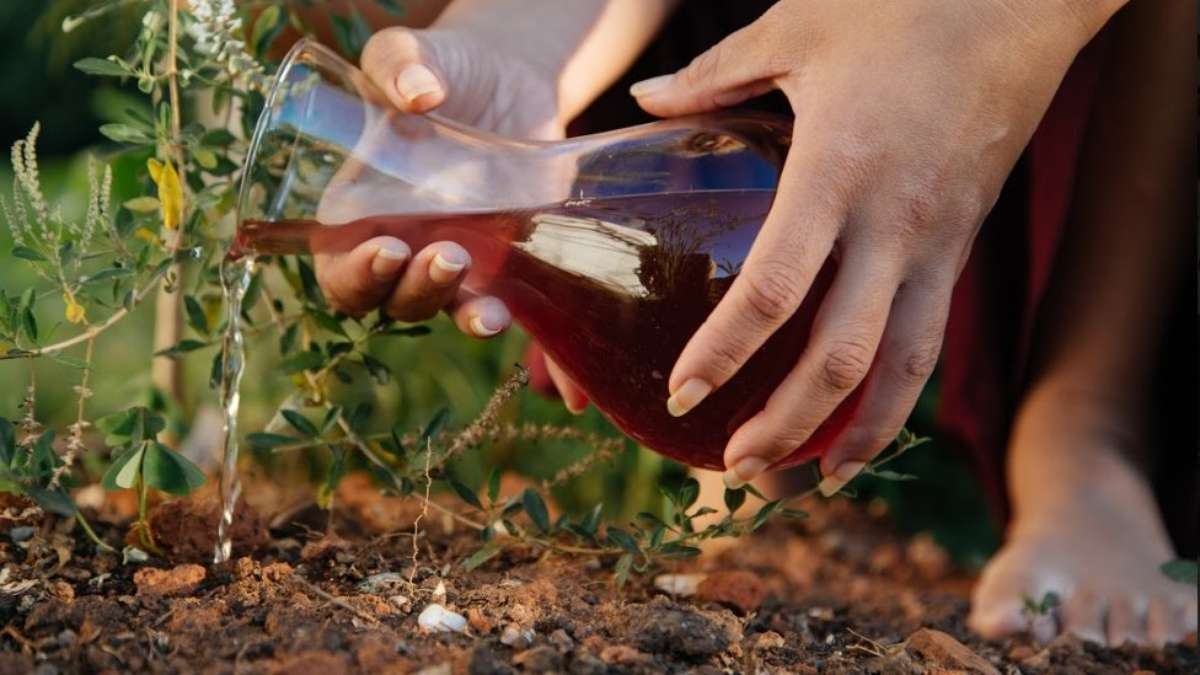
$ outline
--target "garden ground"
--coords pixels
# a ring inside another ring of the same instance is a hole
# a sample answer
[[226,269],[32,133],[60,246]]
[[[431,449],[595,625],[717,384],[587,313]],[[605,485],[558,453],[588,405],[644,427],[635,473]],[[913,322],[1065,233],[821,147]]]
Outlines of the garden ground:
[[[125,565],[117,554],[97,553],[86,538],[70,536],[60,521],[10,522],[0,552],[6,563],[0,575],[0,673],[113,672],[296,673],[390,672],[465,673],[559,672],[580,673],[937,673],[1195,673],[1200,669],[1196,638],[1164,649],[1109,649],[1064,636],[1045,648],[1022,636],[999,644],[980,641],[964,628],[971,582],[928,536],[901,538],[880,502],[813,502],[806,521],[772,522],[733,549],[642,576],[633,575],[621,590],[614,586],[610,560],[539,553],[515,545],[469,573],[459,563],[478,547],[477,535],[432,510],[422,516],[414,554],[413,522],[421,513],[414,500],[378,496],[363,477],[350,476],[339,489],[335,519],[306,503],[261,516],[246,510],[238,516],[235,560],[223,566],[208,565],[216,519],[216,505],[204,496],[158,505],[151,520],[166,557]],[[106,521],[120,506],[109,501],[97,517],[100,534],[116,545],[126,528]],[[421,622],[450,630],[432,633]]]

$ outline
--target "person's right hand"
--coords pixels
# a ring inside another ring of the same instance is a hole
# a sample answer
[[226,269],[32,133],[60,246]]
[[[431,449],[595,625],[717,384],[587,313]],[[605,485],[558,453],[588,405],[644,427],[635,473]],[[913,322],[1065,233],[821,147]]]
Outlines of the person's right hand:
[[[521,58],[517,50],[466,30],[414,30],[395,26],[376,33],[365,46],[360,67],[400,111],[419,114],[436,109],[441,116],[509,137],[545,140],[563,139],[566,130],[559,107],[556,78],[540,65]],[[445,309],[464,333],[481,338],[494,336],[509,326],[512,316],[498,298],[475,295],[460,287],[472,260],[466,249],[452,241],[435,242],[414,253],[405,241],[389,236],[377,236],[346,252],[315,254],[316,276],[333,309],[357,316],[378,308],[389,316],[403,321],[423,321]],[[588,400],[560,369],[547,359],[548,371],[569,409],[581,410]]]

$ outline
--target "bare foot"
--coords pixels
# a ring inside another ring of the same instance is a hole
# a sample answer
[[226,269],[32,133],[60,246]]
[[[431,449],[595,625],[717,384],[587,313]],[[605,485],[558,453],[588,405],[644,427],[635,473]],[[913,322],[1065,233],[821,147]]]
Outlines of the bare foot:
[[[1042,642],[1067,631],[1087,640],[1116,647],[1128,641],[1158,645],[1178,641],[1197,628],[1197,587],[1168,579],[1158,567],[1176,557],[1146,479],[1130,461],[1127,449],[1137,440],[1117,423],[1122,411],[1074,397],[1042,395],[1025,407],[1014,430],[1009,459],[1010,489],[1014,504],[1014,517],[1005,545],[986,567],[973,594],[969,625],[988,639],[1027,630]],[[1031,609],[1050,596],[1040,612]]]

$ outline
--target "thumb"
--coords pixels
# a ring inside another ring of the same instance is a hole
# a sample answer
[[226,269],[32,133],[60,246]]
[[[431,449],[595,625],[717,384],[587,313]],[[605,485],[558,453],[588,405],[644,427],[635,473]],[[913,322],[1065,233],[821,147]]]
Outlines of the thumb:
[[778,64],[773,66],[764,56],[765,52],[757,22],[737,31],[695,58],[684,68],[674,73],[655,77],[635,83],[630,90],[640,106],[651,114],[667,117],[706,112],[733,105],[775,89],[775,78],[784,72]]
[[372,36],[363,49],[361,60],[361,68],[397,108],[404,112],[421,113],[434,109],[447,99],[446,80],[435,49],[416,31],[405,28],[396,27],[379,31]]

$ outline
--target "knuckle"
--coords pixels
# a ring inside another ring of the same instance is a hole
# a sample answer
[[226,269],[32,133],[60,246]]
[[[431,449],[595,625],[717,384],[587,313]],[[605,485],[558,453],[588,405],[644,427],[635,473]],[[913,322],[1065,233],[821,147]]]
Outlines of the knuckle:
[[857,386],[867,374],[873,354],[873,350],[869,341],[861,338],[847,338],[835,341],[825,351],[818,377],[819,383],[825,390],[836,393],[845,393]]
[[720,70],[725,49],[724,45],[719,44],[696,56],[680,73],[680,78],[685,85],[696,86],[709,84],[716,78]]
[[925,382],[933,372],[937,364],[941,347],[940,339],[925,340],[925,341],[910,348],[902,364],[901,375],[909,384],[920,384]]
[[780,263],[767,263],[760,265],[759,272],[746,276],[745,307],[750,319],[760,324],[775,326],[789,318],[801,301],[799,285],[796,280],[798,275],[791,265]]
[[723,382],[729,379],[741,366],[745,357],[744,350],[739,347],[742,342],[730,335],[724,335],[710,346],[708,351],[707,368],[712,375],[711,379],[716,382]]

